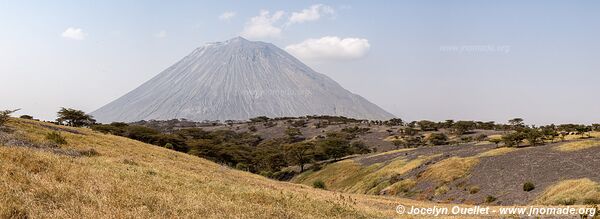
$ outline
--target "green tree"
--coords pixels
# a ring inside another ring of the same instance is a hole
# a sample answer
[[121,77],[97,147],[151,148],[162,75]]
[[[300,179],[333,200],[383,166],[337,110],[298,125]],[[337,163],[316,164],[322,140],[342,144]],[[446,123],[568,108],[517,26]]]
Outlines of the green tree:
[[19,118],[23,119],[32,120],[34,119],[32,116],[28,115],[21,115]]
[[84,111],[68,108],[64,108],[64,107],[59,110],[57,114],[58,118],[55,120],[60,124],[77,127],[90,126],[94,124],[96,122],[91,115],[87,115]]
[[362,141],[354,141],[350,143],[350,153],[353,154],[363,154],[370,153],[371,151],[367,145]]
[[523,133],[519,132],[510,132],[512,133],[508,133],[502,136],[502,142],[508,147],[518,147],[521,142],[525,139],[525,135]]
[[580,125],[576,127],[575,130],[577,133],[577,134],[581,135],[581,138],[584,138],[584,135],[591,130],[588,126],[582,125]]
[[399,118],[393,118],[385,122],[387,125],[392,126],[400,126],[404,124],[403,120]]
[[309,163],[312,159],[312,157],[314,154],[314,150],[315,146],[313,143],[307,142],[299,142],[297,143],[287,144],[284,146],[284,150],[286,154],[292,163],[296,165],[300,166],[301,172],[303,172],[305,164]]
[[476,123],[472,121],[458,121],[454,123],[451,128],[452,132],[457,135],[462,135],[467,133],[472,130],[476,127]]
[[513,130],[516,130],[523,127],[524,125],[524,120],[521,118],[515,118],[513,119],[512,119],[508,121],[510,125],[511,125]]
[[417,123],[417,124],[423,132],[424,131],[437,131],[437,123],[430,121],[426,120],[422,120],[418,122]]
[[330,159],[338,160],[338,159],[347,155],[348,155],[350,146],[348,140],[340,138],[332,138],[328,137],[328,138],[318,142],[318,147],[320,151],[326,157]]
[[543,138],[544,136],[542,132],[537,129],[529,129],[524,133],[525,137],[529,143],[533,146],[539,145],[543,144]]

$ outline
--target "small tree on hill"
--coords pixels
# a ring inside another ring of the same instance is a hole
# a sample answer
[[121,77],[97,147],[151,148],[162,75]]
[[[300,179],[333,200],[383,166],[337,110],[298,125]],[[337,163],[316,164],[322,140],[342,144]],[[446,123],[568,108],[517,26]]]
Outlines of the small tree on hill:
[[32,120],[34,119],[32,116],[28,115],[21,115],[19,118],[23,119]]
[[511,125],[513,130],[516,130],[523,127],[524,125],[524,120],[521,118],[515,118],[513,119],[512,119],[508,121],[510,125]]
[[577,133],[577,134],[581,135],[581,138],[584,138],[584,135],[591,130],[588,126],[582,125],[580,125],[575,128],[575,129]]
[[64,108],[64,107],[59,110],[57,114],[58,118],[56,120],[59,124],[77,127],[89,126],[94,125],[96,121],[91,115],[87,115],[84,111],[68,108]]
[[10,117],[11,114],[19,110],[19,109],[15,110],[8,110],[0,111],[0,127],[3,127],[6,122],[7,122]]

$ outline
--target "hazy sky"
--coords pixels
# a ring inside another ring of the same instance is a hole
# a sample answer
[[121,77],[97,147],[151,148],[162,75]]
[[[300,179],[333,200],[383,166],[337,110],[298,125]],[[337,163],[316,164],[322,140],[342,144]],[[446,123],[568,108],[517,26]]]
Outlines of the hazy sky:
[[22,108],[21,113],[44,119],[54,119],[56,110],[62,106],[77,108],[90,112],[130,91],[207,42],[222,41],[241,35],[249,39],[271,42],[291,52],[317,71],[328,75],[350,91],[359,94],[404,120],[421,120],[465,119],[505,121],[513,117],[523,117],[529,123],[600,123],[600,1],[203,1],[106,1],[0,1],[0,109]]

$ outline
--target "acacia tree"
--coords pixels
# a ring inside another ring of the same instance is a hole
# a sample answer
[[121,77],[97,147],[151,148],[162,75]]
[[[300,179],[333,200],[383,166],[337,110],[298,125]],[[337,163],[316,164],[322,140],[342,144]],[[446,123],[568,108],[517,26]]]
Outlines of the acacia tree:
[[300,166],[301,172],[303,172],[305,164],[309,163],[311,161],[314,154],[314,150],[315,146],[313,143],[307,142],[300,142],[296,143],[288,144],[284,145],[284,150],[286,154],[292,163]]
[[577,134],[581,135],[581,138],[584,138],[584,135],[588,132],[592,130],[587,126],[583,125],[580,125],[575,128],[575,129],[577,133]]
[[93,125],[97,121],[92,117],[94,116],[89,115],[84,112],[83,111],[70,108],[66,108],[62,107],[58,112],[57,114],[58,118],[56,120],[59,124],[64,125],[78,127],[89,126]]
[[521,118],[516,118],[512,119],[508,121],[511,126],[512,126],[513,130],[515,130],[524,126],[524,120]]
[[10,117],[11,114],[19,110],[19,109],[15,110],[8,110],[0,111],[0,127],[2,127]]

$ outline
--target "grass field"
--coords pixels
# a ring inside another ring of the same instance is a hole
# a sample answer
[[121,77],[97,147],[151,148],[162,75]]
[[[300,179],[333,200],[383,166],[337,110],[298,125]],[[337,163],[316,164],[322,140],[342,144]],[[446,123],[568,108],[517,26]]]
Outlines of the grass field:
[[556,146],[554,149],[559,151],[568,152],[582,150],[594,147],[596,147],[600,146],[600,141],[588,140],[583,140],[581,141],[570,142]]
[[[451,207],[451,205],[386,196],[355,194],[362,193],[376,194],[381,190],[389,191],[391,195],[408,190],[417,183],[414,179],[404,179],[389,185],[389,177],[407,172],[428,161],[434,157],[420,157],[410,160],[400,159],[364,166],[350,159],[328,165],[316,172],[309,171],[294,180],[312,185],[313,180],[324,180],[328,190],[314,188],[304,185],[271,180],[258,175],[232,169],[200,158],[120,137],[97,133],[85,128],[72,128],[28,120],[11,119],[8,125],[11,132],[0,132],[0,218],[211,218],[405,218],[395,212],[396,205],[423,207],[442,206]],[[575,204],[583,204],[598,196],[598,184],[590,180],[582,179],[578,181],[565,181],[550,188],[538,199],[538,204],[560,204],[575,197]],[[427,179],[445,181],[465,176],[478,161],[477,156],[465,158],[452,157],[430,165],[419,180]],[[58,131],[68,143],[58,146],[54,145],[46,139],[46,134]],[[503,150],[495,150],[484,155],[491,156],[511,152]],[[441,186],[434,192],[443,194],[445,188]],[[354,193],[344,193],[332,191],[337,189]]]
[[[57,149],[49,149],[26,147],[0,147],[0,217],[62,218],[92,217],[97,218],[170,218],[175,217],[206,218],[354,218],[395,217],[394,207],[400,203],[420,203],[405,199],[339,193],[316,189],[301,185],[275,181],[256,175],[231,169],[199,158],[120,137],[95,133],[87,129],[66,128],[37,122],[13,119],[9,125],[15,132],[10,134],[34,144],[45,144],[45,134],[58,129],[68,143]],[[64,151],[86,151],[91,149],[98,153],[93,156],[72,156]]]
[[586,178],[578,179],[567,180],[561,181],[553,185],[546,189],[542,195],[535,201],[536,204],[551,205],[562,205],[585,204],[596,204],[600,203],[600,184]]

